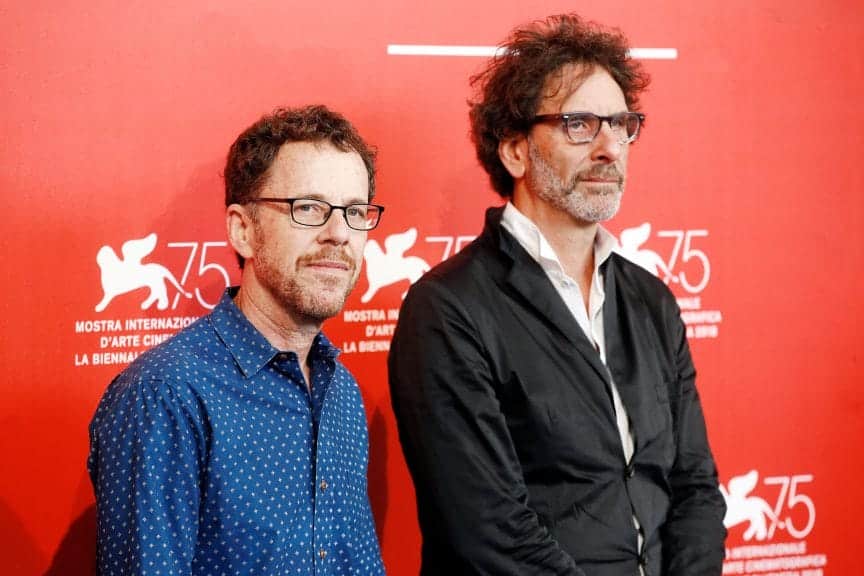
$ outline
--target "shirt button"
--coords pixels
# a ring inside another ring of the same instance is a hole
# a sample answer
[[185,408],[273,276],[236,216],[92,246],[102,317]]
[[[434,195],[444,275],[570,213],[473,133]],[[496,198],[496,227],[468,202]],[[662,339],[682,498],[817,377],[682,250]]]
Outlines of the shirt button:
[[323,548],[319,550],[319,556],[321,560],[324,560],[325,559],[327,555],[327,551]]
[[324,492],[328,487],[326,480],[321,480],[320,484],[319,485],[321,491]]

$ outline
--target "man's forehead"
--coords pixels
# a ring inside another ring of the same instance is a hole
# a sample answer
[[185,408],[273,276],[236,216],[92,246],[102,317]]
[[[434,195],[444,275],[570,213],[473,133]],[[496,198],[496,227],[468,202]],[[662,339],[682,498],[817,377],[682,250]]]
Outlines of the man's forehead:
[[564,103],[571,99],[595,73],[607,74],[610,81],[614,84],[611,76],[606,69],[594,63],[572,62],[562,66],[548,75],[544,83],[538,110],[545,113],[556,112],[564,112],[563,107]]
[[286,142],[282,144],[277,152],[276,160],[289,164],[295,163],[299,164],[303,164],[313,159],[331,157],[338,157],[343,154],[347,155],[354,154],[360,156],[352,150],[341,150],[327,140],[319,140],[317,141],[300,141]]
[[284,143],[279,149],[273,163],[273,167],[284,173],[311,176],[329,172],[333,166],[349,166],[365,174],[365,166],[359,154],[353,150],[341,150],[327,140],[321,141],[301,141]]
[[311,141],[287,142],[281,146],[269,171],[268,185],[287,182],[302,187],[306,196],[317,197],[330,196],[334,190],[351,197],[351,201],[364,201],[368,193],[368,178],[366,168],[360,155],[355,150],[341,150],[327,140]]

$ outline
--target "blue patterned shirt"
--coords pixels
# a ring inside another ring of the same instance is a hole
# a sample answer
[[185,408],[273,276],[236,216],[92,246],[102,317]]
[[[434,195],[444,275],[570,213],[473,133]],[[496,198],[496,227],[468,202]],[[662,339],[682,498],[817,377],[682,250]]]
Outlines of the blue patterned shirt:
[[216,574],[367,575],[384,573],[367,492],[368,438],[364,408],[357,384],[336,358],[338,350],[319,332],[309,353],[313,393],[309,394],[295,353],[277,351],[232,302],[234,289],[228,290],[215,310],[166,342],[142,355],[112,382],[101,401],[91,424],[88,466],[97,501],[97,563],[101,574]]

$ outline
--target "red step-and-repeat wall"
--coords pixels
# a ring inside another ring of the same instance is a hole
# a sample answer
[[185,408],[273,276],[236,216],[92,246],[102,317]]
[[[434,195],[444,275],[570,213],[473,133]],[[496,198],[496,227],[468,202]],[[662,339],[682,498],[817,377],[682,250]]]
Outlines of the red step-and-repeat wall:
[[[726,574],[844,576],[864,573],[864,562],[854,548],[864,508],[861,496],[864,395],[861,390],[864,197],[864,105],[864,4],[856,0],[709,0],[538,2],[486,0],[413,4],[387,0],[372,2],[46,2],[0,2],[0,246],[4,275],[0,314],[0,572],[7,574],[85,574],[92,571],[95,521],[92,491],[85,471],[87,424],[106,385],[133,357],[209,311],[224,287],[240,277],[224,234],[221,169],[229,145],[243,128],[277,106],[323,102],[347,115],[380,150],[379,201],[387,206],[382,225],[371,235],[364,272],[343,313],[324,326],[363,387],[371,436],[370,491],[387,570],[394,575],[416,574],[420,547],[412,485],[402,457],[387,391],[385,358],[403,292],[423,271],[458,251],[480,231],[484,207],[499,202],[474,158],[467,123],[468,78],[513,25],[577,7],[584,16],[625,30],[654,79],[643,105],[649,124],[631,154],[629,184],[619,216],[609,225],[631,257],[663,278],[679,299],[688,328],[712,440],[729,506]],[[137,240],[146,256],[126,287],[111,282],[126,242]]]

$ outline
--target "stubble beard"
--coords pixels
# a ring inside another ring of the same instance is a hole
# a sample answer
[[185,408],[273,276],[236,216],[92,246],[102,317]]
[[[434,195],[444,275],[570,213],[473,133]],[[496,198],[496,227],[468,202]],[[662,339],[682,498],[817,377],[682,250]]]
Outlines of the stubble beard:
[[[267,289],[286,312],[315,323],[320,323],[339,314],[347,298],[358,278],[357,263],[341,249],[334,246],[324,248],[316,253],[304,256],[295,261],[293,271],[287,272],[266,246],[258,246],[256,258],[256,272],[260,282]],[[350,276],[347,282],[343,276],[332,276],[315,274],[307,268],[307,263],[319,259],[340,260],[348,264]]]
[[[564,182],[556,173],[552,166],[544,159],[536,145],[529,140],[529,156],[531,163],[527,175],[528,188],[542,199],[556,208],[583,222],[596,223],[607,221],[616,215],[619,210],[624,186],[624,177],[615,165],[606,165],[579,172],[568,182]],[[596,191],[588,191],[578,185],[585,179],[593,177],[616,178],[618,182],[617,186],[604,186]]]

